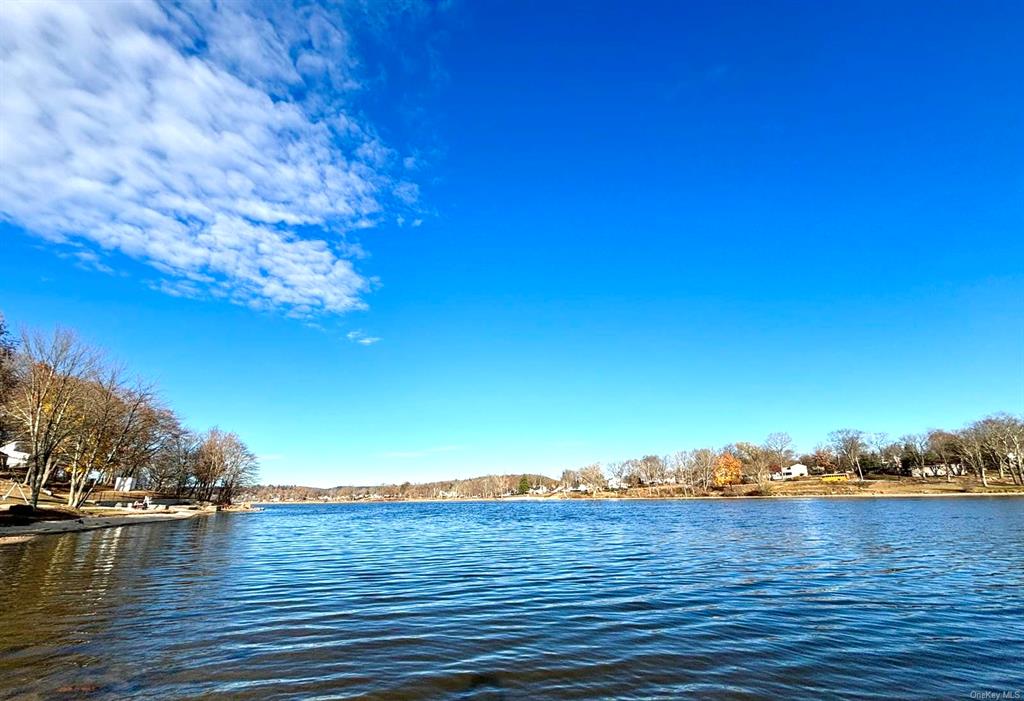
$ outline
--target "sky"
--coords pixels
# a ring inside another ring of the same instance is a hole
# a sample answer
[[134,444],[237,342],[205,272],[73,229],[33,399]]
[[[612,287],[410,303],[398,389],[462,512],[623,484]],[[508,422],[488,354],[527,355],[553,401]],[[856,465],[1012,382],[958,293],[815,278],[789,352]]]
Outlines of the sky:
[[592,463],[754,439],[785,430],[808,452],[837,427],[900,433],[960,425],[995,411],[1024,412],[1024,97],[1024,3],[919,2],[542,3],[538,2],[222,3],[2,3],[0,13],[0,309],[14,328],[68,326],[159,386],[161,397],[198,431],[215,425],[237,432],[260,457],[262,482],[322,486],[432,480],[498,472],[550,474]]

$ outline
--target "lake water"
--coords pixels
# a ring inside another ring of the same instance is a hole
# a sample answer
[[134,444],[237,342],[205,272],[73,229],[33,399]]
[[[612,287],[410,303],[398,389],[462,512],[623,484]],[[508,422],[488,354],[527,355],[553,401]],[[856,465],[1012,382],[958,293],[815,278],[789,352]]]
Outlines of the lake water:
[[1024,500],[1016,498],[748,500],[654,502],[530,502],[276,506],[258,514],[224,514],[186,521],[49,537],[0,548],[3,582],[0,588],[0,698],[49,699],[523,699],[830,698],[980,698],[986,692],[1024,695]]

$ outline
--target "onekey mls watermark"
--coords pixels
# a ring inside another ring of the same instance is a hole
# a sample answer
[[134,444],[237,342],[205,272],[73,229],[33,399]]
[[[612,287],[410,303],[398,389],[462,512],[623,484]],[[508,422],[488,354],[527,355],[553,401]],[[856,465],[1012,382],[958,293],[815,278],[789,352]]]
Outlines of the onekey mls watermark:
[[1024,689],[1006,689],[1008,690],[994,691],[987,690],[983,691],[972,691],[969,696],[971,700],[986,701],[1019,701],[1024,700]]

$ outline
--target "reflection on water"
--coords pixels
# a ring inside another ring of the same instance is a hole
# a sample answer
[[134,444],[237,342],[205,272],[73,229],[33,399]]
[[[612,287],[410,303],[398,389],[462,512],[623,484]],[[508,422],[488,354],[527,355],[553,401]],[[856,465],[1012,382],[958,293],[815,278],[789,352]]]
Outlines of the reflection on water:
[[965,499],[387,504],[272,507],[262,514],[221,514],[209,518],[49,537],[1,548],[0,698],[49,699],[297,698],[464,699],[751,697],[968,698],[972,692],[1024,690],[1024,499]]

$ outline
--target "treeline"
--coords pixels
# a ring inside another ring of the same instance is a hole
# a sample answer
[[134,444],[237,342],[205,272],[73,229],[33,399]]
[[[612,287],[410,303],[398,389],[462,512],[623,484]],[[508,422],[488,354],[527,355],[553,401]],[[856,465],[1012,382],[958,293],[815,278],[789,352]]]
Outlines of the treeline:
[[557,487],[559,481],[546,476],[534,474],[492,475],[473,478],[416,484],[410,482],[369,486],[341,486],[330,488],[318,488],[289,485],[259,485],[245,490],[244,499],[254,501],[342,501],[368,499],[434,499],[457,498],[495,498],[539,488],[551,490]]
[[705,448],[677,452],[662,456],[654,455],[563,471],[561,485],[586,491],[644,487],[667,484],[677,485],[686,493],[701,494],[726,485],[744,483],[766,484],[794,463],[805,465],[812,474],[849,473],[861,480],[870,475],[936,477],[951,480],[954,476],[973,475],[987,487],[992,476],[1024,486],[1024,418],[1000,413],[972,422],[957,430],[934,429],[893,438],[882,432],[875,433],[854,429],[835,430],[810,453],[797,454],[789,434],[773,433],[760,443],[737,442],[719,449]]
[[98,490],[131,480],[135,487],[200,500],[230,503],[240,489],[256,482],[258,460],[236,434],[213,428],[199,433],[185,426],[176,413],[161,402],[150,383],[130,378],[122,366],[108,361],[101,351],[83,342],[73,331],[61,329],[48,333],[27,329],[15,340],[0,313],[0,446],[12,444],[28,455],[24,465],[0,465],[31,490],[31,504],[36,507],[41,492],[49,485],[67,490],[67,505],[78,509]]
[[246,498],[262,501],[293,501],[426,498],[489,498],[539,492],[594,493],[670,486],[686,495],[703,495],[736,484],[753,484],[768,492],[766,485],[782,476],[783,470],[795,464],[805,465],[810,475],[844,473],[862,481],[868,477],[935,478],[951,481],[955,477],[972,476],[987,487],[992,478],[1024,487],[1024,418],[1000,412],[973,422],[955,431],[936,429],[892,438],[886,433],[847,429],[835,430],[811,452],[800,454],[787,433],[773,433],[761,442],[735,442],[720,448],[702,448],[589,465],[564,471],[559,480],[539,475],[492,475],[471,479],[429,483],[319,489],[310,487],[263,485],[246,490]]

